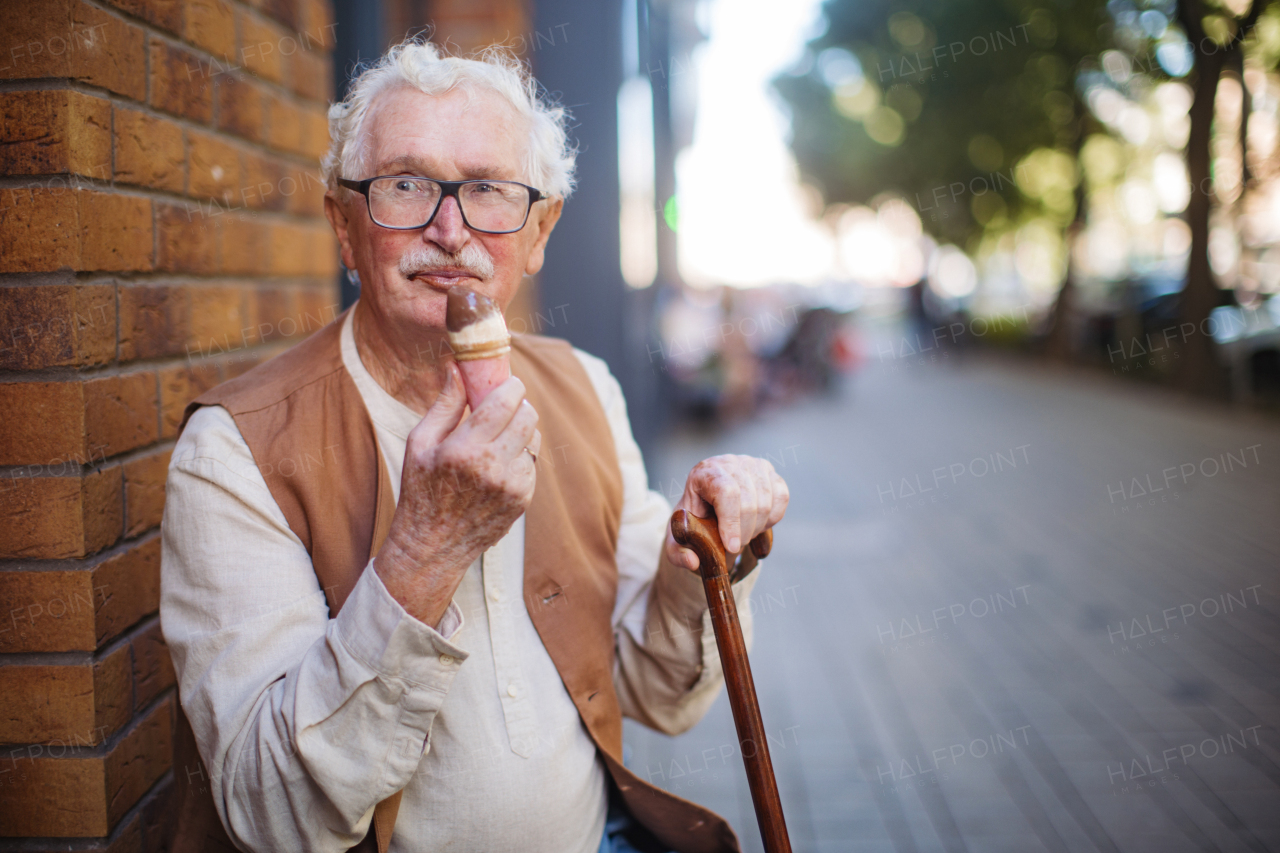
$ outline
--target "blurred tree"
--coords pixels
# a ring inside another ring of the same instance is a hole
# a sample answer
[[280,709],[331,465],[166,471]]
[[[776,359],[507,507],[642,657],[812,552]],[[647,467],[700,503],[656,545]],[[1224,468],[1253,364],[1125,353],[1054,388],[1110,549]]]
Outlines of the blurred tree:
[[[1184,343],[1178,384],[1194,393],[1215,395],[1224,393],[1227,387],[1213,338],[1205,333],[1211,311],[1220,304],[1221,293],[1212,272],[1209,254],[1210,220],[1212,209],[1212,137],[1217,93],[1224,68],[1241,66],[1244,39],[1253,33],[1268,0],[1178,0],[1179,22],[1192,46],[1195,67],[1194,96],[1190,112],[1190,132],[1185,155],[1192,192],[1185,216],[1192,235],[1186,282],[1179,305],[1180,323],[1191,323],[1202,333],[1189,336]],[[1241,87],[1246,103],[1242,104],[1241,141],[1247,146],[1247,88]],[[1247,147],[1240,157],[1247,180]],[[1272,58],[1267,67],[1275,67]]]
[[[966,0],[827,0],[823,7],[829,26],[825,33],[810,43],[811,66],[774,81],[794,114],[792,146],[803,174],[822,191],[827,202],[863,202],[886,190],[897,190],[915,205],[927,230],[940,240],[954,242],[974,253],[986,231],[1004,232],[1031,217],[1045,217],[1063,229],[1077,218],[1075,157],[1088,116],[1076,97],[1073,72],[1080,61],[1099,52],[1108,34],[1103,0]],[[1034,174],[1024,176],[1018,166],[1035,153]]]
[[[999,236],[1028,225],[1051,226],[1070,243],[1083,232],[1090,188],[1081,179],[1081,148],[1095,132],[1117,133],[1116,117],[1093,113],[1091,97],[1107,87],[1137,107],[1159,82],[1190,74],[1191,104],[1185,158],[1191,192],[1185,215],[1191,236],[1185,286],[1178,300],[1179,322],[1198,329],[1183,342],[1177,384],[1196,393],[1220,394],[1226,386],[1208,323],[1212,310],[1225,301],[1209,262],[1210,223],[1223,166],[1214,162],[1216,101],[1224,70],[1241,79],[1246,62],[1268,73],[1280,65],[1280,9],[1264,0],[1035,0],[825,0],[826,32],[812,41],[804,64],[773,82],[793,112],[792,148],[805,179],[819,188],[827,203],[864,203],[885,192],[899,192],[916,207],[925,228],[940,241],[954,242],[976,257]],[[1075,279],[1070,254],[1048,341],[1050,352],[1066,356],[1069,342],[1064,317],[1070,314]],[[1241,193],[1250,189],[1249,114],[1254,106],[1242,79],[1239,133]]]

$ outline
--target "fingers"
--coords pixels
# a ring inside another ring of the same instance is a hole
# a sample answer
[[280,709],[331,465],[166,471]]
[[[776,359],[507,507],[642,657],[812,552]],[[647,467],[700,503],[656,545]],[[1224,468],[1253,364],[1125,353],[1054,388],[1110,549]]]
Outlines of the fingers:
[[465,410],[466,398],[460,374],[456,365],[450,363],[447,368],[446,381],[437,398],[422,420],[414,429],[412,433],[415,443],[422,442],[428,445],[438,445],[457,427]]
[[769,518],[771,513],[773,501],[773,467],[768,461],[752,458],[749,470],[753,486],[754,500],[754,518],[752,523],[750,536],[746,537],[748,542],[770,526]]
[[490,392],[468,420],[465,429],[470,440],[481,442],[490,442],[495,440],[511,422],[520,408],[525,396],[525,386],[517,377],[510,377]]
[[704,460],[691,471],[681,502],[685,508],[705,518],[705,504],[710,504],[714,509],[722,542],[727,552],[738,553],[752,539],[782,519],[789,499],[786,484],[767,460],[752,457],[725,455]]
[[678,506],[686,509],[702,519],[708,517],[714,509],[713,505],[696,492],[693,485],[694,481],[692,473],[686,484],[685,491]]
[[699,480],[698,494],[714,508],[718,523],[718,529],[722,543],[728,552],[735,553],[741,551],[742,520],[741,516],[742,500],[741,487],[729,466],[723,463],[716,465],[710,465]]
[[506,427],[491,441],[496,457],[503,461],[512,461],[528,447],[536,453],[536,448],[530,447],[535,437],[538,414],[531,404],[522,400]]
[[667,559],[673,566],[697,572],[700,563],[696,553],[679,545],[675,540],[668,525],[666,540],[664,544],[665,555]]
[[742,540],[741,545],[744,546],[762,530],[765,511],[762,507],[762,502],[768,499],[767,494],[761,495],[762,487],[767,489],[767,484],[761,476],[759,460],[749,457],[736,457],[740,465],[734,471],[734,475],[739,485],[740,495],[740,533]]
[[[743,476],[751,481],[750,498],[743,496],[743,539],[749,541],[780,521],[784,515],[789,501],[789,492],[785,483],[768,460],[750,457],[739,457]],[[744,488],[744,495],[748,494]]]
[[[534,481],[532,476],[536,474],[537,460],[541,445],[541,432],[535,428],[529,438],[521,444],[519,418],[519,413],[508,431],[511,435],[511,443],[505,445],[503,452],[513,454],[507,463],[508,469],[518,477],[528,477],[530,492]],[[509,449],[516,445],[514,450]],[[531,411],[533,406],[528,406]]]
[[772,483],[771,504],[768,519],[768,527],[772,527],[782,520],[789,503],[789,489],[784,479],[774,471],[771,478]]

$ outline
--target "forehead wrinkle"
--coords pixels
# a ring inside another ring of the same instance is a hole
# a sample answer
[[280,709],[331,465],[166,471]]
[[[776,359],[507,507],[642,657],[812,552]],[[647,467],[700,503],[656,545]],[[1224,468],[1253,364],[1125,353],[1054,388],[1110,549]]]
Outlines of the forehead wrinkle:
[[428,160],[410,154],[397,156],[389,160],[379,162],[375,167],[375,171],[380,174],[389,174],[401,171],[418,173],[429,177],[432,170]]
[[[445,180],[434,173],[429,161],[414,155],[401,155],[379,164],[375,170],[378,174],[391,174],[402,171],[415,173],[421,176]],[[488,164],[477,164],[472,166],[462,165],[458,169],[466,179],[511,180],[503,175],[501,169]]]
[[[470,163],[459,161],[454,164],[465,179],[514,180],[527,180],[532,176],[524,174],[528,169],[529,130],[526,119],[499,94],[483,90],[477,92],[470,86],[463,85],[431,98],[438,100],[462,97],[464,118],[483,109],[498,122],[502,139],[514,142],[515,152],[514,174],[507,174],[505,170],[492,163],[477,161]],[[398,87],[380,94],[371,107],[366,123],[369,154],[376,154],[386,140],[379,132],[389,104],[399,93],[416,93],[412,87]],[[438,178],[432,171],[437,163],[413,153],[403,153],[386,160],[379,160],[370,175],[388,174],[398,170],[418,172],[424,176]]]

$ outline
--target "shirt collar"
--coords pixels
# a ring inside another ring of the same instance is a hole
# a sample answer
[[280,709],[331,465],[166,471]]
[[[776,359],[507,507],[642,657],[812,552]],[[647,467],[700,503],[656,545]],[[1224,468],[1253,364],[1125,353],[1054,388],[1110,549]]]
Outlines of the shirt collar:
[[406,440],[410,432],[422,420],[421,416],[386,391],[372,376],[363,364],[354,340],[353,321],[355,310],[354,305],[344,319],[340,337],[342,359],[358,390],[372,419],[377,425]]

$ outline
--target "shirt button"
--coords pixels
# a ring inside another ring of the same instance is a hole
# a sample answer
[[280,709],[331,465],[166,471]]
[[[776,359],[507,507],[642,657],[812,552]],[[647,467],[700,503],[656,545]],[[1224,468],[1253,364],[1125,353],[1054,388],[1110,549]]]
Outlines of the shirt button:
[[507,693],[509,697],[516,698],[518,694],[518,690],[515,684],[513,683],[508,685]]
[[455,658],[447,654],[440,654],[439,659],[440,663],[447,666],[452,664],[455,662]]

